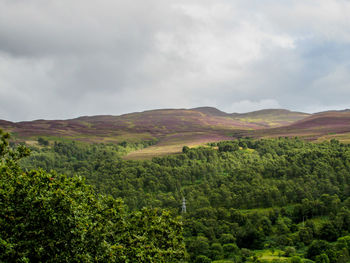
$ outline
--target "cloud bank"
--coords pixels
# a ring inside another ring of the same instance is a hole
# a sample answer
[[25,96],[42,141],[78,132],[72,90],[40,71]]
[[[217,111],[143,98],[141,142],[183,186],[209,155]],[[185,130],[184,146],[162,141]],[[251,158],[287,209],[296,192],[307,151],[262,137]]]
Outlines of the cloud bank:
[[209,105],[230,112],[243,112],[265,108],[288,108],[294,110],[312,112],[329,109],[349,108],[350,84],[350,1],[342,0],[279,1],[275,0],[258,1],[194,0],[136,0],[129,2],[114,0],[95,1],[91,0],[0,0],[0,118],[16,121],[43,118],[49,119],[70,118],[82,115],[115,114],[158,108],[185,108]]

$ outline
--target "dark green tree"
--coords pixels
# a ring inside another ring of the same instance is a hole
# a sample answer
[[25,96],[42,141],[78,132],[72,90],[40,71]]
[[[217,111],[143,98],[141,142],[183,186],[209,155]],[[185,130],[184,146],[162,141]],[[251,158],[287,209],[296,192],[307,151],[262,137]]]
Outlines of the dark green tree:
[[52,172],[48,173],[41,170],[24,171],[18,166],[18,161],[29,153],[25,147],[20,146],[16,149],[11,149],[8,144],[9,135],[0,131],[0,262],[177,262],[184,259],[185,253],[182,235],[182,225],[179,219],[174,218],[167,212],[159,210],[147,209],[139,212],[127,213],[121,200],[95,194],[91,186],[86,185],[84,178],[76,176],[70,177]]

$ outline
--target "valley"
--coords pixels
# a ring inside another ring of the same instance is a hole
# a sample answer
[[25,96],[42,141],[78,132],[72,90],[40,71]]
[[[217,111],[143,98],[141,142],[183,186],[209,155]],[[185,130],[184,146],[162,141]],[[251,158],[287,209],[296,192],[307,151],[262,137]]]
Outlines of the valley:
[[[18,122],[0,121],[0,128],[10,131],[13,136],[9,146],[6,142],[7,134],[2,135],[2,171],[7,171],[0,175],[0,182],[6,190],[2,192],[7,200],[19,200],[28,195],[28,199],[15,204],[19,211],[28,209],[46,222],[41,209],[35,210],[36,202],[48,202],[49,207],[58,203],[45,200],[63,200],[62,191],[68,200],[84,204],[84,217],[78,220],[87,220],[88,224],[81,228],[71,227],[80,234],[97,235],[101,242],[96,245],[106,255],[105,249],[109,249],[112,262],[124,262],[120,253],[138,262],[192,262],[196,263],[277,262],[293,263],[308,262],[342,262],[350,259],[344,251],[349,251],[350,194],[350,111],[335,111],[307,114],[285,110],[265,110],[242,114],[228,114],[213,108],[203,107],[189,110],[164,109],[116,116],[101,116],[81,117],[70,120],[38,120],[30,122]],[[36,223],[22,224],[23,217],[18,217],[6,208],[2,210],[18,220],[20,226],[34,227]],[[85,253],[100,253],[80,241],[81,249]],[[71,203],[68,218],[82,208],[77,204]],[[103,216],[99,216],[85,203],[94,202]],[[86,228],[89,224],[101,226],[103,237],[92,228]],[[186,214],[181,210],[183,199],[187,204]],[[62,213],[54,207],[49,209],[50,213]],[[149,257],[150,261],[140,258],[141,253]],[[23,246],[20,236],[19,231],[16,241]],[[22,202],[35,202],[23,207]],[[153,245],[154,253],[149,250],[149,243]],[[119,231],[117,235],[108,235],[114,231]],[[104,211],[114,211],[112,216]],[[156,224],[161,221],[162,229]],[[22,156],[16,165],[18,156]],[[116,248],[112,242],[119,244]],[[13,189],[29,189],[21,191]]]

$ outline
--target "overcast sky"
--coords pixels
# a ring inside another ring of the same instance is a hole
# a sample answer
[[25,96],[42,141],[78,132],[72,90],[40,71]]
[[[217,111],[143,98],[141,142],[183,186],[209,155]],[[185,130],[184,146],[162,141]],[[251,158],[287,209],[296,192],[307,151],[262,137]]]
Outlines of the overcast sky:
[[298,111],[315,112],[324,110],[350,108],[350,0],[255,0],[129,0],[0,0],[0,118],[14,121],[40,119],[63,119],[86,115],[109,114],[117,115],[130,112],[161,108],[188,108],[200,106],[213,106],[227,112],[244,112],[267,108],[285,108]]

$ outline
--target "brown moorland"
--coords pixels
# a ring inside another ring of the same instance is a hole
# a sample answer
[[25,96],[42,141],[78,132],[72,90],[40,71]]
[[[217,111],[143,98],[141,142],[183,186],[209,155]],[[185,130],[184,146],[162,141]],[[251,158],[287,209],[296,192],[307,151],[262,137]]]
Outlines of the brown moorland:
[[318,113],[313,114],[306,118],[295,122],[289,125],[276,128],[272,128],[261,130],[256,130],[251,132],[247,132],[243,131],[239,136],[249,136],[257,138],[266,137],[292,137],[297,136],[303,138],[307,140],[315,140],[320,141],[322,140],[335,138],[343,142],[350,142],[350,111],[345,110],[343,111],[330,111]]
[[[195,133],[199,132],[213,134],[230,135],[232,131],[241,130],[254,130],[269,127],[269,121],[274,123],[270,126],[280,125],[284,125],[288,118],[292,121],[306,117],[306,114],[294,113],[286,110],[282,118],[276,113],[276,119],[273,119],[273,112],[279,113],[282,110],[270,110],[270,116],[268,121],[263,117],[259,117],[259,112],[254,113],[255,118],[247,119],[245,114],[228,114],[211,107],[203,107],[192,109],[167,109],[155,110],[126,114],[118,116],[105,115],[95,116],[88,116],[65,120],[41,120],[18,122],[11,122],[0,119],[0,127],[16,134],[18,138],[26,138],[42,136],[65,137],[98,142],[108,140],[116,142],[123,140],[134,140],[157,138],[162,138],[170,134]],[[261,111],[265,117],[264,111]]]
[[134,159],[147,158],[160,155],[180,152],[183,145],[194,146],[217,141],[231,139],[235,137],[249,136],[254,138],[287,136],[291,137],[298,136],[310,140],[322,140],[335,138],[345,142],[350,142],[350,111],[331,111],[313,114],[309,114],[279,109],[271,109],[245,113],[237,113],[229,114],[212,107],[202,107],[191,109],[162,109],[126,114],[118,116],[105,115],[97,116],[86,116],[68,120],[40,120],[20,122],[11,122],[0,119],[0,128],[11,132],[16,140],[30,142],[41,136],[51,139],[63,138],[88,142],[102,143],[118,143],[124,141],[135,142],[145,140],[158,140],[157,144],[141,150],[130,153],[126,158]]

